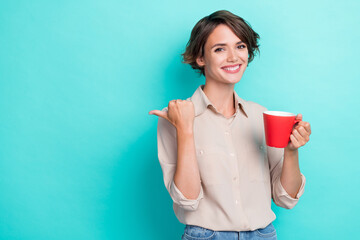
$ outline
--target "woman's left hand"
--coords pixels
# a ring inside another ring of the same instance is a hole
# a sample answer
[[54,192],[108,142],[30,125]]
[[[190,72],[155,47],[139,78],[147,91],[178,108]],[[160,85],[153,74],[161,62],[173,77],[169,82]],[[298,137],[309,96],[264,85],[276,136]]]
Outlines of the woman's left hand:
[[309,137],[311,133],[311,128],[309,123],[304,121],[302,121],[302,115],[300,114],[298,114],[295,119],[300,121],[297,123],[290,136],[290,140],[291,140],[287,146],[286,149],[294,151],[298,149],[299,147],[303,146],[309,141]]

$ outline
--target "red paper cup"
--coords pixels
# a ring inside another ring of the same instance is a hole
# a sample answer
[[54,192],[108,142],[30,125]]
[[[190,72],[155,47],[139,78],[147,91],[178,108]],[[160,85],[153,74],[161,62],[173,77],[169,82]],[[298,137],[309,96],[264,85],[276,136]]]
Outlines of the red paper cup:
[[284,148],[287,146],[290,140],[290,135],[292,131],[293,127],[295,123],[299,122],[299,120],[295,120],[296,116],[295,114],[287,112],[275,111],[265,111],[263,113],[265,133],[266,144],[271,147]]

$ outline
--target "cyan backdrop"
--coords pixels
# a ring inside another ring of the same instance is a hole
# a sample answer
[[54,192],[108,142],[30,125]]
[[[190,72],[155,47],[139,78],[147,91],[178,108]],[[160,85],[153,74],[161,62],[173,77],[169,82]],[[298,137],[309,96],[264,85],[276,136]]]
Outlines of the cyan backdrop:
[[260,103],[271,110],[280,110],[303,114],[304,120],[311,123],[313,133],[310,142],[300,150],[300,167],[307,180],[305,192],[297,206],[290,211],[273,205],[277,218],[274,222],[279,239],[352,239],[360,227],[359,189],[359,104],[359,43],[360,1],[279,1],[208,1],[112,1],[108,0],[96,1],[27,1],[9,0],[0,2],[0,239],[42,240],[87,239],[154,239],[159,240],[180,239],[184,226],[177,221],[172,209],[172,202],[165,188],[157,155],[156,133],[157,117],[147,114],[151,110],[164,108],[171,99],[187,99],[203,81],[190,67],[181,63],[180,55],[184,50],[192,28],[199,19],[215,11],[225,9],[245,18],[260,35],[261,52],[248,67],[236,90],[242,98]]

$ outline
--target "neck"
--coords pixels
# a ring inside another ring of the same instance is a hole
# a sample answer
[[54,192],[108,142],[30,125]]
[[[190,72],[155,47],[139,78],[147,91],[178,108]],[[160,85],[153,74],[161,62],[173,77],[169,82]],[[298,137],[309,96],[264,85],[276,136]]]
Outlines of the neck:
[[215,107],[217,111],[218,111],[225,116],[231,116],[234,114],[235,110],[234,102],[235,102],[234,96],[233,91],[234,93],[234,85],[236,84],[227,84],[211,81],[206,81],[203,91],[207,97]]

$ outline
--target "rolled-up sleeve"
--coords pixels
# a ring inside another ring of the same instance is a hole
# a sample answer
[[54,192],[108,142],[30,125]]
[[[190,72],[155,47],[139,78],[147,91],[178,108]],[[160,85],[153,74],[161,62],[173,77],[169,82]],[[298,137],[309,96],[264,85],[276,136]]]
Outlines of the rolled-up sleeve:
[[277,148],[267,147],[267,154],[269,162],[271,182],[271,191],[273,200],[276,205],[288,209],[292,209],[298,202],[300,197],[303,195],[305,186],[306,179],[304,175],[301,173],[302,184],[295,198],[291,197],[286,191],[282,185],[280,179],[283,165],[284,153],[284,148]]
[[[178,205],[185,210],[192,211],[197,209],[200,201],[203,197],[203,190],[202,186],[201,186],[199,195],[197,199],[190,199],[186,198],[176,186],[174,182],[174,175],[176,170],[177,158],[177,147],[176,128],[169,122],[165,119],[159,117],[158,124],[157,132],[158,154],[158,158],[162,169],[164,182],[165,186],[171,197],[174,203]],[[167,108],[165,108],[161,111],[167,111]]]

